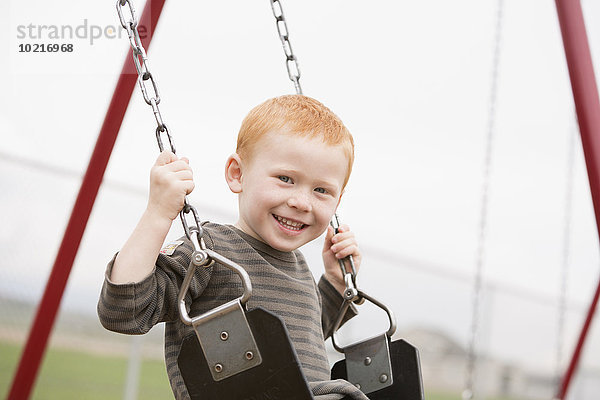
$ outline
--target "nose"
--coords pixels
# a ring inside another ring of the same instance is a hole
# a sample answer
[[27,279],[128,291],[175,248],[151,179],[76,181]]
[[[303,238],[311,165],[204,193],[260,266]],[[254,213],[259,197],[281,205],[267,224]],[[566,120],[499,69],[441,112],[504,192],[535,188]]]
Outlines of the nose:
[[310,212],[312,209],[312,205],[308,195],[301,191],[296,191],[288,197],[287,204],[290,208],[294,208],[300,211],[305,212]]

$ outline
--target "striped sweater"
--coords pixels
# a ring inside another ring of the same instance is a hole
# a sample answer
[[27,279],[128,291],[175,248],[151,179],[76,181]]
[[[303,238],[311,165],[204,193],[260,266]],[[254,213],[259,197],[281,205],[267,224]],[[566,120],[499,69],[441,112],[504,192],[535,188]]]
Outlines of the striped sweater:
[[[342,297],[328,281],[322,277],[317,286],[300,250],[286,252],[278,251],[232,226],[209,223],[204,223],[204,239],[208,247],[244,267],[250,276],[254,292],[247,304],[248,308],[262,307],[283,319],[305,375],[317,399],[339,399],[347,395],[351,399],[368,399],[347,381],[330,381],[329,366],[323,339],[330,335],[334,319],[342,302]],[[180,321],[177,304],[177,296],[193,251],[191,243],[187,239],[175,249],[172,255],[159,254],[153,273],[138,283],[116,284],[109,280],[114,259],[108,265],[98,305],[98,315],[103,326],[112,331],[128,334],[144,334],[159,322],[165,322],[165,363],[171,386],[176,399],[189,399],[188,394],[177,364],[177,359],[182,340],[194,330]],[[235,273],[219,264],[213,264],[212,268],[198,268],[186,297],[186,303],[191,305],[189,315],[197,316],[242,294],[241,280]]]

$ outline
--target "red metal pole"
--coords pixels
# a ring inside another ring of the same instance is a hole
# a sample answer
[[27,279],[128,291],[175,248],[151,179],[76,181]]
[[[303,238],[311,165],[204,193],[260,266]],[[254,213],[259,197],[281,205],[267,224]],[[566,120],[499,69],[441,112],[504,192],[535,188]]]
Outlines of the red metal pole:
[[[592,198],[594,206],[597,225],[600,234],[600,102],[585,27],[581,5],[579,0],[556,0],[557,11],[560,24],[576,109],[586,163]],[[573,375],[577,367],[580,357],[597,305],[600,293],[600,281],[599,281],[569,365],[562,380],[557,396],[560,400],[565,398]]]
[[[129,54],[126,59],[85,174],[43,295],[41,300],[12,384],[8,399],[13,400],[22,400],[30,397],[56,316],[68,278],[84,232],[118,133],[137,80],[137,73],[133,64],[132,58]],[[139,25],[140,35],[146,48],[149,44],[162,10],[165,0],[147,0]],[[144,36],[140,27],[150,27]]]

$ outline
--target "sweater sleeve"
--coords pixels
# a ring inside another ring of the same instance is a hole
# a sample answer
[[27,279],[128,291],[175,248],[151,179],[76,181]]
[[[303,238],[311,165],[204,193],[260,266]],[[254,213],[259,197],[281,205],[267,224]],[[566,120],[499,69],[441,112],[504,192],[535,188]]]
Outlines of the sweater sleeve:
[[[184,243],[176,248],[172,255],[159,254],[154,270],[142,281],[134,283],[117,284],[111,281],[110,277],[116,255],[108,264],[97,308],[98,315],[101,323],[106,329],[119,333],[130,334],[143,334],[147,332],[157,323],[179,319],[177,299],[179,291],[189,265],[193,249],[191,243],[185,238]],[[187,305],[200,295],[208,283],[212,268],[197,268],[186,296]]]
[[[343,303],[344,299],[331,283],[322,275],[318,283],[318,291],[321,299],[322,319],[322,327],[325,340],[332,335],[333,326]],[[354,304],[351,303],[342,321],[341,325],[358,314],[358,312]]]

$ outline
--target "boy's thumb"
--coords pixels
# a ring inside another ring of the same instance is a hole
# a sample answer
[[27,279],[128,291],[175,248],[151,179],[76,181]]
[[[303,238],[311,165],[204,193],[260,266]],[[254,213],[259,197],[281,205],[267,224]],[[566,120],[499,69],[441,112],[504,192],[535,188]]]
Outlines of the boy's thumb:
[[331,239],[333,238],[334,234],[334,230],[332,226],[330,225],[328,225],[325,238],[325,243],[326,245],[331,243]]
[[176,155],[172,152],[169,150],[165,150],[161,152],[156,161],[156,165],[165,165],[175,161],[178,159]]

